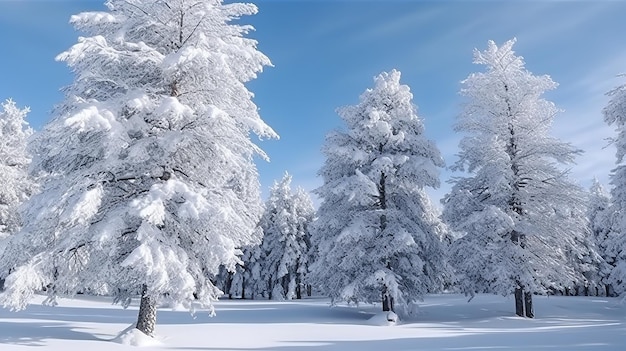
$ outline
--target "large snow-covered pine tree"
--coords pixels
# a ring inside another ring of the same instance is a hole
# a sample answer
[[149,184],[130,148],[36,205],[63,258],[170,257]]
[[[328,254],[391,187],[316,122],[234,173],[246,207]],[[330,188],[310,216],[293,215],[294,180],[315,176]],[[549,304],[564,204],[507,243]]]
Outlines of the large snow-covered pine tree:
[[469,172],[469,176],[454,178],[451,192],[444,197],[444,219],[452,229],[465,234],[452,245],[452,262],[467,293],[486,292],[508,295],[515,292],[516,314],[533,318],[532,295],[545,293],[550,289],[565,287],[581,280],[581,275],[569,262],[578,252],[577,244],[585,240],[586,217],[585,192],[567,178],[567,172],[558,165],[571,163],[579,152],[569,144],[560,141],[550,135],[551,124],[558,110],[553,103],[542,98],[543,93],[558,86],[547,76],[536,76],[526,70],[523,58],[513,52],[514,39],[499,47],[490,40],[486,51],[474,51],[474,63],[485,66],[487,71],[473,74],[464,80],[461,92],[467,99],[455,129],[466,134],[461,141],[459,159],[453,167]]
[[318,257],[312,268],[315,285],[331,297],[333,302],[382,302],[384,312],[395,309],[403,313],[424,294],[441,288],[446,265],[441,240],[446,230],[424,189],[439,186],[439,168],[445,164],[434,143],[425,138],[423,121],[417,115],[409,87],[400,83],[400,71],[393,70],[379,75],[374,79],[375,86],[361,94],[359,104],[339,109],[338,113],[345,124],[345,129],[333,131],[327,137],[323,149],[326,159],[319,173],[323,178],[323,185],[314,191],[322,199],[313,233],[313,245],[318,248]]
[[295,193],[291,188],[292,176],[286,173],[280,181],[276,181],[270,190],[269,197],[265,205],[265,210],[259,225],[263,231],[263,242],[261,246],[260,271],[260,278],[265,284],[256,284],[266,288],[265,295],[272,299],[281,300],[286,299],[301,298],[308,271],[308,262],[310,242],[309,225],[314,220],[315,210],[308,194],[299,188]]
[[29,111],[28,108],[19,109],[13,100],[9,99],[0,105],[0,162],[0,256],[2,255],[8,236],[17,232],[21,226],[20,207],[33,193],[35,185],[28,173],[31,157],[27,149],[29,139],[33,133],[25,119]]
[[616,148],[616,167],[612,172],[610,176],[611,187],[611,203],[609,211],[611,230],[606,242],[606,251],[608,255],[614,258],[613,267],[608,280],[615,292],[615,293],[626,296],[626,182],[626,164],[625,160],[626,152],[626,83],[612,90],[607,94],[610,98],[609,102],[603,110],[605,122],[610,126],[614,127],[617,135],[612,142]]
[[221,0],[108,0],[106,12],[86,12],[71,17],[71,24],[87,35],[56,59],[67,63],[75,75],[73,83],[64,89],[65,99],[55,110],[54,117],[41,133],[33,168],[49,174],[40,195],[32,198],[22,234],[11,242],[1,266],[15,268],[7,278],[7,290],[2,296],[2,304],[22,309],[34,291],[46,286],[51,294],[73,294],[79,291],[113,294],[126,305],[133,293],[142,296],[136,328],[148,335],[153,335],[158,300],[164,293],[175,303],[210,305],[220,292],[210,281],[222,264],[232,270],[239,261],[239,248],[258,240],[256,226],[263,209],[254,157],[266,155],[250,140],[250,134],[276,138],[274,131],[263,122],[245,84],[271,62],[256,49],[256,41],[245,37],[252,27],[241,24],[241,16],[256,14],[255,5],[238,3],[223,4]]

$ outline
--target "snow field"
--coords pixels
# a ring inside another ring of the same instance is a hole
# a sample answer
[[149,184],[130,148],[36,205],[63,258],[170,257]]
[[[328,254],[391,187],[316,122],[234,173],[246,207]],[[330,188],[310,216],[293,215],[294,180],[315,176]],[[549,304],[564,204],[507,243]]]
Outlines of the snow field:
[[479,295],[468,304],[466,297],[459,295],[427,295],[421,306],[419,315],[411,320],[400,321],[394,326],[371,326],[371,317],[380,315],[378,306],[371,305],[330,307],[327,299],[313,299],[279,302],[260,300],[224,300],[216,303],[217,316],[212,318],[200,311],[193,317],[186,311],[160,309],[156,331],[158,340],[131,339],[120,340],[117,336],[135,322],[137,305],[133,304],[126,310],[111,304],[109,299],[98,297],[82,297],[72,300],[61,300],[58,307],[43,306],[39,304],[45,298],[39,295],[25,311],[15,312],[0,308],[0,351],[42,350],[79,351],[137,350],[133,342],[148,350],[244,351],[248,350],[309,351],[452,350],[622,350],[626,348],[626,306],[619,299],[592,297],[536,297],[537,319],[531,320],[513,316],[513,299],[490,295]]

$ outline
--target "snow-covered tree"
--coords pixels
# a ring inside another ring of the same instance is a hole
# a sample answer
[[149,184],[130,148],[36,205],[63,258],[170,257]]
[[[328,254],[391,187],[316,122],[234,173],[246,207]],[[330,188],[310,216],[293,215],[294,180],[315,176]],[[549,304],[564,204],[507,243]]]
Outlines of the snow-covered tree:
[[474,63],[486,66],[486,71],[472,74],[464,80],[461,93],[468,99],[455,127],[455,131],[467,133],[460,142],[459,159],[453,168],[470,172],[469,176],[454,178],[451,192],[444,197],[444,219],[452,229],[466,234],[453,244],[451,256],[466,293],[486,292],[508,295],[515,292],[516,315],[533,317],[532,295],[548,293],[548,289],[560,286],[568,286],[580,279],[580,274],[568,263],[579,242],[584,241],[586,224],[585,191],[568,179],[566,171],[558,167],[562,164],[570,164],[579,151],[549,135],[551,123],[558,111],[554,104],[542,98],[543,93],[558,86],[547,76],[536,76],[526,70],[522,57],[514,55],[514,39],[499,47],[490,40],[486,51],[474,51]]
[[257,297],[262,297],[267,290],[267,281],[261,279],[262,251],[261,245],[251,245],[244,248],[242,257],[243,265],[237,268],[241,271],[241,297],[244,299],[248,298],[253,299]]
[[409,87],[400,83],[400,71],[393,70],[379,75],[374,80],[374,88],[368,89],[361,95],[359,104],[339,109],[338,113],[345,124],[345,130],[335,130],[327,136],[323,150],[327,160],[319,172],[323,179],[323,185],[314,191],[322,199],[313,233],[314,246],[318,247],[318,258],[312,268],[315,284],[335,302],[382,302],[384,311],[394,310],[394,303],[401,313],[425,293],[440,290],[446,265],[441,239],[447,229],[438,218],[438,213],[423,188],[439,186],[439,168],[445,164],[434,143],[425,138],[423,121],[417,116]]
[[19,213],[19,208],[23,202],[27,200],[33,192],[35,185],[28,173],[31,157],[27,149],[28,142],[33,132],[29,127],[25,119],[29,111],[28,108],[19,109],[13,100],[10,99],[1,104],[0,117],[0,233],[0,255],[2,254],[8,236],[18,231],[21,226],[21,221]]
[[210,281],[222,264],[232,271],[239,262],[239,248],[259,240],[256,227],[263,209],[254,157],[266,155],[250,140],[250,134],[276,138],[274,131],[263,122],[245,84],[271,62],[256,47],[256,41],[245,37],[252,27],[241,24],[240,16],[256,14],[255,5],[236,3],[223,4],[221,0],[108,0],[108,12],[86,12],[71,17],[71,23],[87,35],[56,59],[66,62],[75,74],[74,82],[64,90],[65,99],[56,109],[52,120],[40,134],[34,168],[48,174],[40,195],[32,198],[22,234],[11,241],[2,264],[17,267],[7,278],[7,290],[2,296],[3,305],[22,309],[35,290],[47,285],[51,294],[73,294],[80,290],[114,294],[125,305],[136,292],[142,296],[136,328],[148,335],[153,335],[158,298],[164,294],[175,303],[209,305],[221,293]]
[[625,160],[626,152],[626,84],[618,86],[607,94],[610,98],[609,102],[603,110],[605,122],[610,126],[614,127],[617,135],[613,141],[616,148],[616,167],[612,172],[610,176],[610,181],[612,186],[611,193],[611,204],[609,212],[611,227],[611,231],[606,242],[606,251],[607,255],[614,257],[613,268],[608,280],[617,294],[622,294],[626,295],[626,215],[626,164]]
[[[603,290],[602,295],[609,296],[613,295],[607,279],[615,262],[615,258],[607,250],[608,238],[611,231],[610,214],[610,198],[609,194],[598,180],[595,178],[589,190],[589,194],[587,215],[589,220],[590,231],[594,240],[599,253],[604,261],[604,263],[599,270],[600,285],[595,287],[598,291],[601,286]],[[596,295],[600,295],[600,292],[596,291]]]
[[270,190],[270,194],[265,206],[265,211],[259,224],[264,234],[261,248],[260,269],[260,280],[266,282],[265,289],[265,294],[271,299],[281,300],[286,299],[301,298],[303,288],[306,281],[306,275],[308,271],[308,259],[310,243],[309,225],[314,219],[315,211],[309,196],[305,191],[299,189],[294,193],[291,188],[291,177],[287,172],[280,181],[276,181]]

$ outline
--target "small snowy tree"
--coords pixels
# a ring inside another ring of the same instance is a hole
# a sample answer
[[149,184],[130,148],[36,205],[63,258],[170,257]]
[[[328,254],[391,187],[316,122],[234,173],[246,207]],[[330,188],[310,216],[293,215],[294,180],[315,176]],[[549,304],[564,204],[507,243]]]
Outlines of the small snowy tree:
[[243,299],[248,298],[253,299],[264,296],[267,291],[267,281],[261,278],[262,276],[261,270],[262,268],[262,249],[261,245],[251,245],[244,248],[242,259],[243,263],[242,270],[242,279],[241,277],[242,285],[241,290]]
[[[609,235],[611,231],[610,214],[610,197],[608,193],[598,180],[595,178],[593,183],[589,190],[588,209],[587,214],[589,219],[590,231],[599,253],[604,261],[604,264],[600,266],[599,272],[600,284],[603,288],[603,295],[608,296],[612,295],[611,288],[608,279],[612,268],[615,263],[615,257],[609,254],[607,247]],[[600,295],[599,291],[596,291],[596,295]],[[600,286],[596,286],[596,290],[598,290]]]
[[439,183],[439,168],[445,164],[435,144],[425,138],[423,121],[417,116],[409,87],[400,83],[400,71],[393,70],[374,77],[375,86],[361,95],[359,104],[340,109],[339,114],[346,126],[346,131],[337,130],[328,134],[323,150],[327,160],[319,172],[323,179],[323,185],[315,191],[322,200],[313,232],[314,246],[318,247],[318,258],[312,268],[316,285],[332,298],[333,304],[339,301],[358,302],[382,302],[384,312],[399,307],[402,311],[427,293],[441,289],[445,264],[441,239],[446,230],[424,191],[424,187],[437,187]]
[[462,94],[468,99],[455,129],[468,134],[460,142],[461,152],[454,168],[469,172],[471,176],[454,178],[451,192],[444,197],[444,220],[456,231],[466,233],[452,245],[452,262],[467,293],[486,292],[508,295],[515,292],[516,314],[533,318],[532,295],[547,293],[550,288],[569,285],[581,279],[575,268],[567,264],[577,249],[577,244],[584,241],[586,223],[585,192],[567,178],[567,172],[558,168],[559,164],[571,163],[579,151],[549,135],[551,123],[558,111],[553,104],[541,97],[544,92],[557,86],[548,76],[534,76],[525,69],[523,59],[515,54],[513,49],[514,39],[499,47],[491,40],[486,51],[474,51],[474,63],[486,66],[486,72],[471,74],[463,83]]
[[307,193],[300,189],[293,193],[291,189],[291,183],[292,177],[286,173],[280,182],[275,182],[271,189],[260,224],[264,234],[261,249],[262,255],[260,261],[260,279],[266,282],[266,292],[269,298],[278,300],[300,298],[308,269],[308,258],[310,242],[308,228],[314,217],[314,209],[311,201]]
[[41,194],[31,199],[25,229],[11,242],[1,268],[17,267],[7,279],[8,288],[1,298],[5,306],[23,309],[34,291],[46,285],[51,295],[88,291],[113,294],[126,306],[134,293],[142,296],[136,328],[148,335],[153,335],[156,320],[156,309],[159,297],[166,293],[174,304],[195,302],[207,307],[221,293],[210,281],[222,264],[232,271],[239,261],[240,247],[258,241],[256,226],[262,212],[258,177],[253,157],[266,155],[250,140],[250,133],[263,137],[277,136],[261,119],[244,83],[254,78],[271,61],[256,49],[256,41],[244,37],[252,27],[240,24],[240,16],[255,14],[255,5],[238,3],[224,4],[219,0],[178,1],[108,0],[108,12],[88,12],[72,16],[71,23],[88,35],[57,58],[70,66],[75,74],[75,81],[64,90],[65,99],[39,137],[37,157],[33,160],[34,168],[48,174]]
[[611,224],[611,231],[606,241],[606,251],[607,255],[614,258],[613,267],[608,280],[611,285],[617,294],[626,294],[626,178],[626,165],[625,161],[626,149],[626,85],[621,85],[611,91],[607,94],[610,98],[608,105],[603,109],[604,119],[607,124],[615,128],[617,136],[613,141],[617,149],[616,156],[616,167],[610,175],[612,188],[611,191],[611,205],[609,211],[609,221]]
[[27,149],[28,142],[33,132],[24,119],[29,111],[28,108],[21,109],[16,106],[15,102],[10,99],[1,104],[0,117],[0,233],[0,256],[1,256],[9,236],[17,232],[21,226],[19,211],[21,204],[28,199],[33,192],[35,185],[28,173],[31,157]]

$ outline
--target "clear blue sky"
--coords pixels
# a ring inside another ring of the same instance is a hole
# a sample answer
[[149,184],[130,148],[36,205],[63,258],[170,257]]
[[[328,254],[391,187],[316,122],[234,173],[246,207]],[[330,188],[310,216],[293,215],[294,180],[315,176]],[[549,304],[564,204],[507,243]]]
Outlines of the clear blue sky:
[[[470,74],[483,68],[472,64],[473,48],[484,49],[489,39],[501,43],[516,36],[516,52],[525,58],[529,70],[536,74],[548,74],[561,86],[546,97],[566,111],[555,118],[554,135],[586,151],[572,170],[572,176],[586,187],[595,175],[606,185],[608,175],[614,164],[614,149],[604,139],[613,136],[612,132],[602,121],[601,109],[606,103],[605,92],[626,81],[615,76],[626,71],[626,2],[612,1],[355,1],[338,1],[252,0],[259,8],[259,14],[242,20],[257,27],[251,36],[259,41],[259,49],[269,56],[275,67],[269,68],[248,86],[256,95],[255,101],[261,110],[261,115],[281,136],[281,140],[259,142],[271,157],[271,163],[258,162],[264,191],[287,170],[293,174],[295,184],[311,190],[322,182],[315,175],[323,161],[320,150],[326,133],[341,124],[334,110],[340,106],[357,103],[359,94],[372,85],[374,75],[395,68],[403,73],[403,82],[411,87],[419,114],[425,121],[427,136],[437,142],[449,166],[454,162],[459,138],[451,129],[463,101],[458,94],[460,82]],[[49,111],[63,98],[58,90],[72,81],[72,74],[65,65],[54,61],[54,57],[74,44],[79,34],[68,23],[70,15],[83,11],[104,10],[103,0],[0,0],[0,99],[13,98],[19,106],[31,106],[29,121],[38,130],[50,118]],[[444,182],[440,190],[431,192],[436,200],[449,188]],[[441,178],[445,182],[451,174],[444,170]]]

